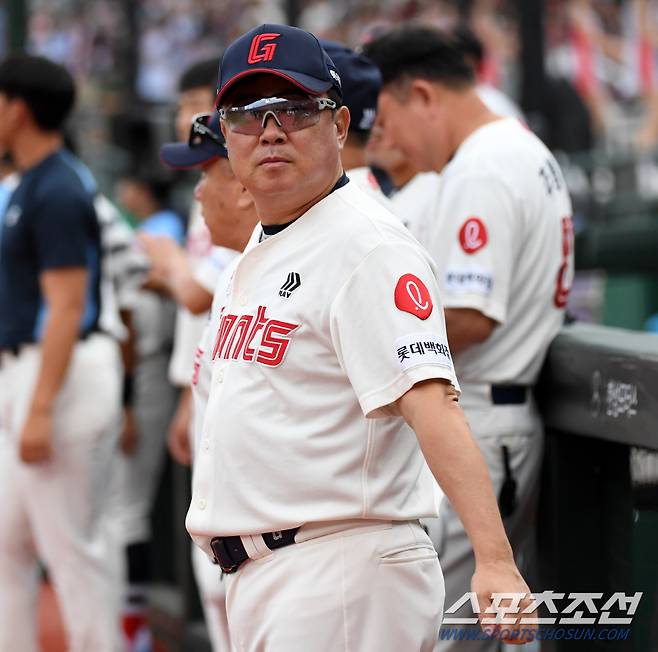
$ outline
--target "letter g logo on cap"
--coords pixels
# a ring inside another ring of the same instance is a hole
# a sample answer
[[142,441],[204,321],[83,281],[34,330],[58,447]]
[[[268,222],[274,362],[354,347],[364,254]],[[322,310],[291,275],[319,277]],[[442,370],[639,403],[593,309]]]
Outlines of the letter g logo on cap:
[[264,33],[255,36],[252,41],[249,52],[247,61],[249,64],[253,64],[261,62],[268,62],[272,60],[277,47],[277,43],[262,43],[265,41],[272,41],[281,35],[277,33]]

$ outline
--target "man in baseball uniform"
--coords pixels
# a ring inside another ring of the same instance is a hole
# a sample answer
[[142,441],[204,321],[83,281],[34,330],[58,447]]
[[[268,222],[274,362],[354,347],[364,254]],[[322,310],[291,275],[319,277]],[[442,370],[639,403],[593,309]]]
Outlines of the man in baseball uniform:
[[367,163],[366,148],[376,116],[377,99],[381,85],[381,75],[377,66],[362,55],[358,54],[343,44],[321,38],[320,43],[335,65],[341,80],[343,103],[349,110],[351,118],[347,139],[341,153],[341,162],[344,170],[350,180],[382,204],[393,213],[393,205],[383,191],[375,175]]
[[[366,51],[381,68],[385,84],[380,95],[378,119],[383,138],[423,169],[443,172],[436,213],[427,231],[426,244],[438,268],[448,334],[462,388],[461,403],[487,463],[510,540],[520,564],[532,539],[544,433],[531,392],[550,342],[561,327],[573,272],[573,239],[570,202],[560,168],[546,147],[516,119],[504,118],[491,112],[476,94],[473,73],[449,38],[431,29],[407,26],[394,30],[370,43]],[[444,568],[447,604],[452,604],[468,590],[471,573],[477,561],[451,495],[440,512],[441,535],[436,543]],[[496,649],[497,641],[479,641],[472,649]],[[450,649],[450,643],[442,642],[439,649]]]
[[[177,169],[200,169],[203,173],[195,189],[195,198],[198,202],[213,245],[220,248],[235,259],[244,248],[257,221],[253,201],[231,170],[219,124],[219,115],[215,113],[199,114],[194,117],[187,142],[165,144],[161,150],[161,159],[170,167]],[[225,601],[225,584],[219,568],[195,545],[192,558],[196,577],[201,593],[207,627],[214,652],[230,652],[230,646]],[[201,371],[198,353],[200,345],[199,340],[194,344],[197,357],[190,369],[193,399],[192,422],[193,441],[185,446],[190,452],[190,462],[193,451],[198,451],[203,445],[200,439],[200,426],[207,396],[208,374]],[[181,263],[163,257],[152,247],[155,263],[159,266],[158,275],[168,278],[177,273]],[[200,339],[207,336],[207,328]]]
[[119,631],[113,558],[104,526],[105,501],[112,457],[116,446],[120,414],[120,360],[117,342],[97,330],[100,311],[100,235],[93,199],[63,148],[61,128],[74,103],[74,82],[65,69],[45,59],[21,54],[12,56],[0,64],[0,147],[10,152],[21,173],[20,182],[10,198],[0,238],[0,498],[0,651],[37,652],[36,611],[39,559],[46,563],[58,597],[71,652],[117,652]]
[[211,367],[210,387],[193,474],[193,494],[186,525],[193,538],[227,573],[227,611],[232,645],[239,650],[432,650],[436,639],[443,604],[443,585],[436,553],[417,519],[436,513],[430,468],[464,520],[479,561],[472,585],[483,601],[495,591],[528,591],[513,561],[484,463],[459,407],[457,384],[447,343],[442,308],[430,259],[396,218],[347,179],[339,156],[349,128],[349,111],[341,105],[340,75],[314,36],[297,28],[268,24],[244,34],[228,48],[222,60],[217,101],[232,171],[252,196],[260,221],[225,287],[218,286],[215,301],[212,346],[203,353]]

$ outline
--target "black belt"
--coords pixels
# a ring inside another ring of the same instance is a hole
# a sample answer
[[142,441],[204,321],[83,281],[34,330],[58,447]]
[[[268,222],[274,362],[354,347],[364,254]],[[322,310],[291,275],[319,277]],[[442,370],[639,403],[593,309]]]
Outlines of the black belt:
[[[243,544],[240,536],[232,536],[228,537],[215,537],[209,542],[215,558],[214,561],[220,566],[223,572],[228,574],[235,573],[238,569],[249,557]],[[267,533],[260,535],[268,548],[272,551],[295,543],[295,536],[300,528],[293,528],[291,529]]]
[[491,387],[491,400],[494,405],[505,405],[526,404],[529,387],[522,385],[511,385],[493,384]]

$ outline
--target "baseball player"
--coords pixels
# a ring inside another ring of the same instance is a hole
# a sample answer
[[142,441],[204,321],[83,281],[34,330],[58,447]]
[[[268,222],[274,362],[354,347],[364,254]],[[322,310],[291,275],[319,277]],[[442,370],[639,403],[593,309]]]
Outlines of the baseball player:
[[93,200],[63,149],[61,127],[74,102],[74,82],[64,68],[42,58],[22,54],[11,56],[0,64],[0,147],[10,152],[22,176],[10,199],[0,237],[0,495],[0,651],[37,652],[36,606],[39,558],[47,565],[58,598],[71,652],[115,652],[118,648],[118,624],[113,557],[105,531],[105,499],[120,417],[120,360],[117,342],[97,331],[100,312],[100,236]]
[[[213,238],[200,211],[200,203],[195,200],[191,208],[185,249],[180,248],[167,239],[141,239],[152,265],[151,271],[179,304],[176,323],[174,345],[169,367],[169,380],[181,389],[178,407],[168,433],[168,446],[173,458],[179,463],[188,465],[192,462],[190,432],[192,415],[191,384],[195,352],[207,318],[215,286],[220,273],[236,254],[229,246],[213,246]],[[226,153],[222,142],[219,148],[208,129],[207,118],[213,108],[217,69],[217,60],[201,62],[190,67],[181,77],[176,123],[177,136],[181,143],[162,146],[161,156],[163,163],[174,168],[195,168],[209,164]],[[224,613],[224,587],[218,580],[216,569],[197,547],[192,546],[192,558],[195,575],[213,648],[217,652],[227,649],[225,619],[217,615]],[[226,203],[220,195],[219,201],[209,209],[220,210]]]
[[[532,539],[543,439],[542,427],[531,392],[549,344],[560,328],[573,273],[573,240],[570,202],[560,168],[546,147],[516,119],[503,118],[491,112],[475,93],[473,74],[451,40],[437,31],[420,27],[401,27],[371,42],[367,48],[368,55],[381,67],[384,83],[380,97],[378,119],[384,140],[398,148],[421,169],[442,171],[438,207],[425,242],[437,265],[445,308],[448,334],[462,388],[461,404],[488,465],[507,531],[519,562]],[[451,496],[440,512],[441,535],[436,542],[444,569],[447,603],[452,604],[467,591],[476,560]],[[473,642],[473,649],[496,650],[496,640]],[[451,644],[444,640],[438,649],[451,649]],[[407,128],[412,121],[416,129]]]
[[[204,221],[209,231],[213,245],[227,252],[233,252],[234,260],[244,248],[257,221],[253,201],[231,170],[219,124],[219,114],[200,114],[195,116],[187,143],[175,143],[164,145],[161,151],[162,160],[169,166],[176,169],[200,168],[203,172],[195,191],[195,197],[199,203]],[[203,598],[203,606],[208,630],[214,652],[228,652],[230,648],[225,602],[225,588],[219,570],[198,547],[194,546],[193,561],[196,576]],[[194,403],[193,422],[197,425],[191,429],[195,436],[191,446],[192,451],[198,451],[203,445],[200,438],[203,409],[207,396],[209,379],[206,369],[200,369],[201,358],[197,358],[191,378]],[[158,258],[159,265],[165,265],[164,261]],[[202,341],[209,331],[204,330]],[[201,346],[197,341],[196,351]]]
[[378,68],[364,56],[356,53],[345,45],[321,38],[320,44],[333,61],[340,76],[344,105],[349,109],[351,120],[348,135],[341,153],[341,163],[349,179],[394,213],[393,205],[380,186],[378,179],[367,164],[366,149],[371,130],[375,121],[378,94],[381,86],[381,75]]
[[[432,544],[417,519],[436,512],[430,468],[462,515],[479,559],[473,587],[483,597],[494,591],[528,591],[514,564],[484,464],[456,401],[459,389],[447,344],[441,306],[431,261],[396,218],[348,180],[339,159],[349,126],[349,111],[341,105],[340,75],[313,35],[289,26],[268,24],[247,32],[228,47],[222,60],[217,101],[232,170],[253,198],[260,222],[225,286],[217,288],[210,324],[212,346],[201,352],[211,369],[210,387],[194,466],[192,499],[186,524],[193,538],[227,573],[227,612],[232,644],[242,651],[271,650],[432,650],[436,639],[443,599],[441,571]],[[459,487],[467,474],[471,485]]]

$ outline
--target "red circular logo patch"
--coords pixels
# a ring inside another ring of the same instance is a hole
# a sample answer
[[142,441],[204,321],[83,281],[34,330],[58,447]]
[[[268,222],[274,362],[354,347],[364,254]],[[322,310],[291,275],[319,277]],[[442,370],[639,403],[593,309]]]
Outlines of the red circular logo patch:
[[407,312],[423,320],[427,319],[433,311],[433,305],[429,291],[423,282],[416,276],[412,274],[405,274],[398,280],[394,294],[396,307],[400,310]]
[[459,232],[459,237],[460,243],[464,251],[468,254],[472,254],[484,247],[488,241],[488,236],[486,228],[483,222],[478,217],[469,217],[462,226]]

